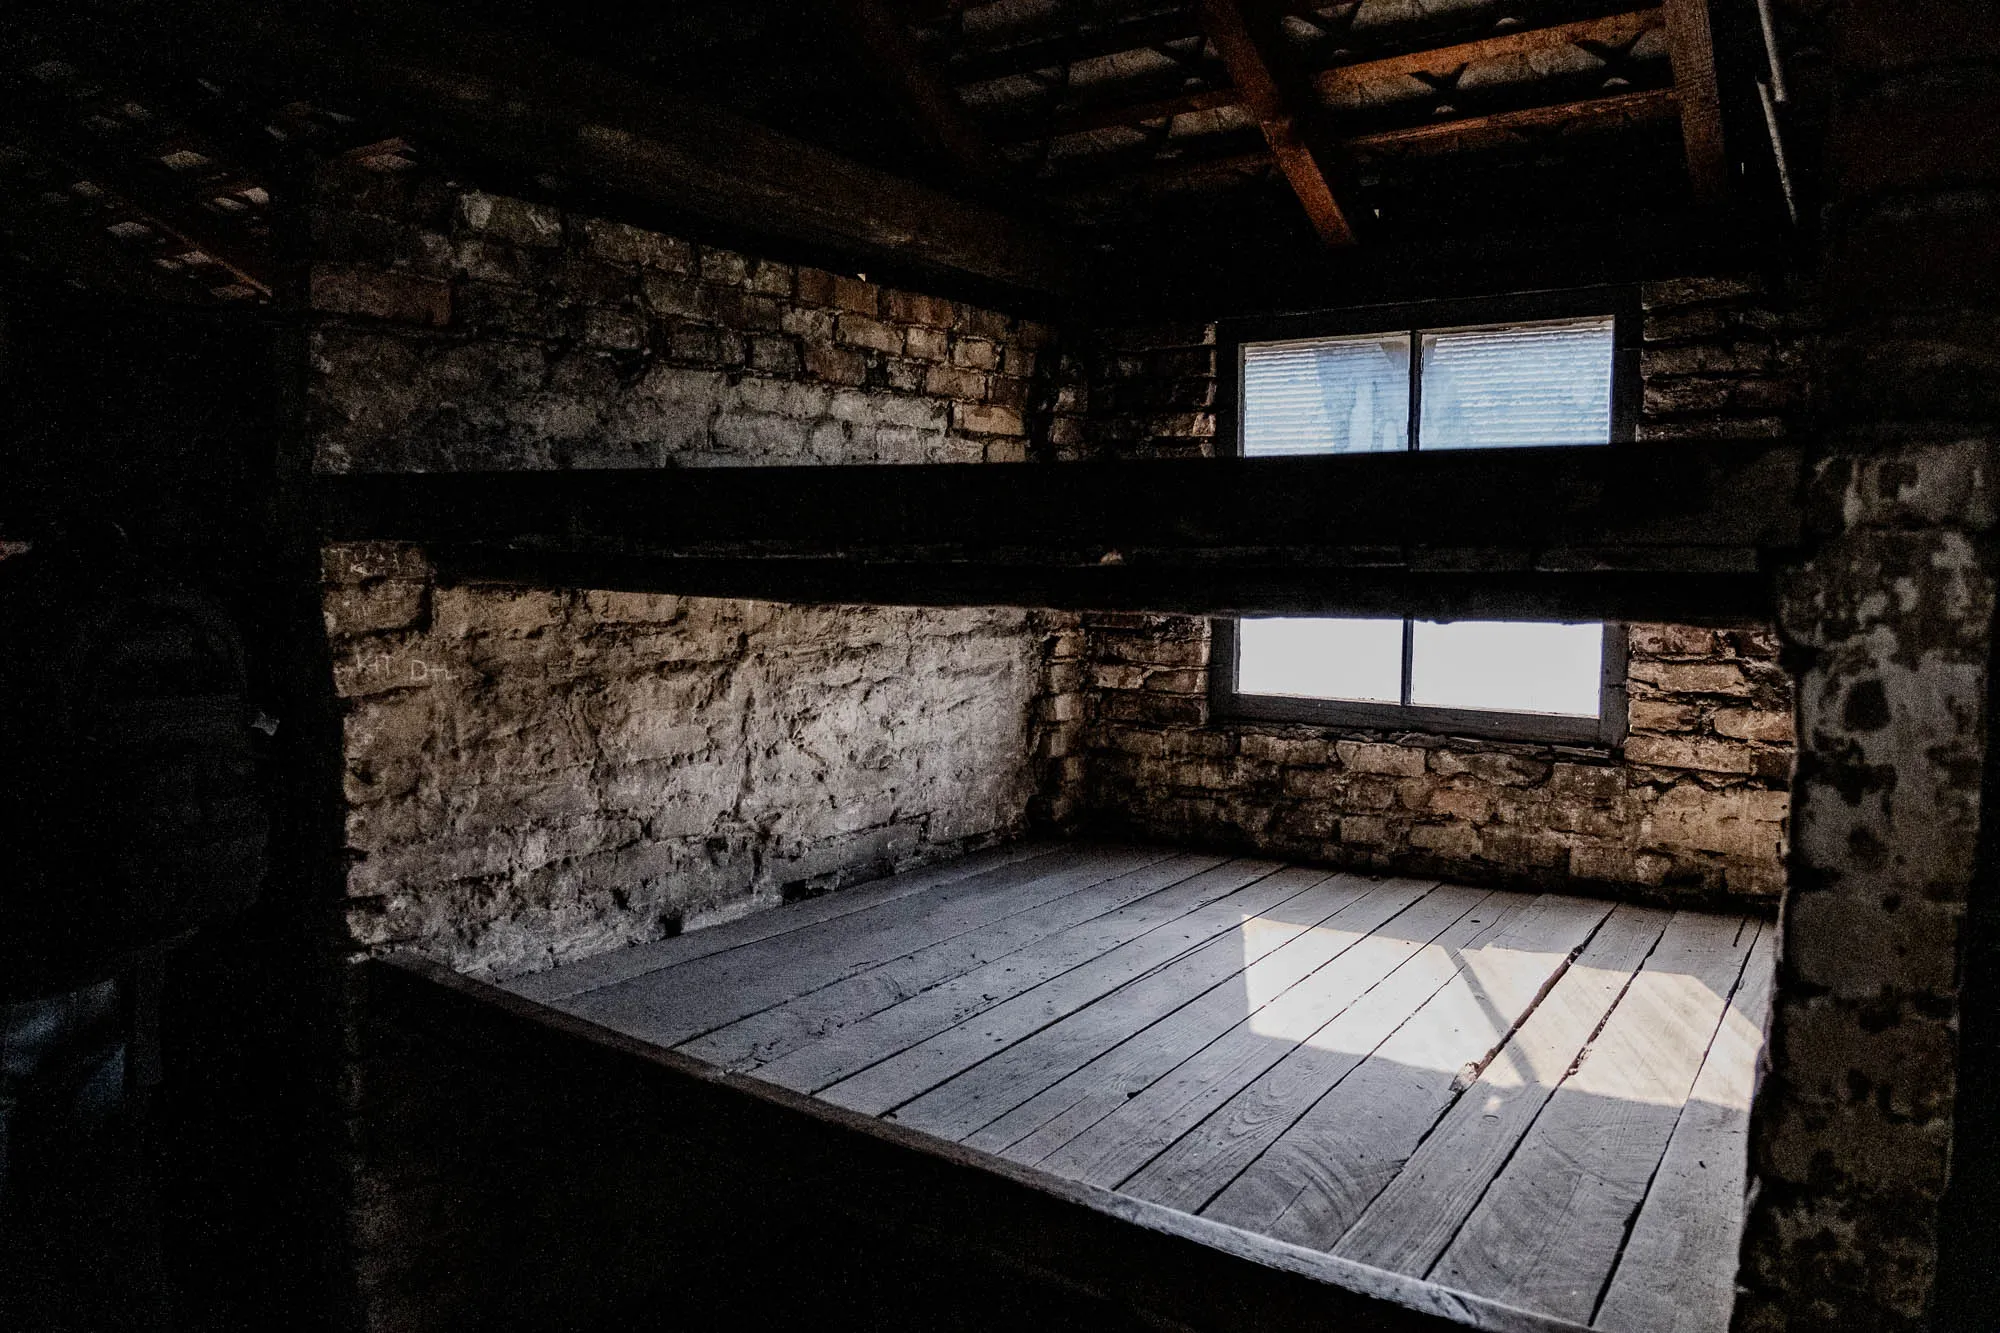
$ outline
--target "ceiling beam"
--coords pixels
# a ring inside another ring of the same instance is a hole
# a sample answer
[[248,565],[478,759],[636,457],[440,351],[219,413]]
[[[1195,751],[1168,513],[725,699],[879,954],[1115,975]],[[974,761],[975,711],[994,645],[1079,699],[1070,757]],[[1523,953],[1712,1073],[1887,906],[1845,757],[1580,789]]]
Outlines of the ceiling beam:
[[[1320,96],[1331,97],[1364,85],[1412,75],[1446,76],[1465,66],[1577,44],[1620,45],[1665,25],[1665,10],[1656,7],[1545,27],[1521,30],[1443,47],[1415,51],[1318,70],[1311,79]],[[1193,91],[1129,102],[1113,102],[1074,109],[1057,117],[1052,125],[1025,122],[1010,127],[1000,136],[1010,141],[1025,141],[1138,123],[1239,104],[1242,95],[1234,88]]]
[[836,0],[850,30],[915,115],[926,140],[950,156],[967,176],[988,181],[1000,173],[1000,163],[991,145],[952,86],[947,83],[899,16],[882,0]]
[[1546,106],[1530,107],[1482,116],[1464,117],[1344,138],[1343,146],[1353,152],[1382,151],[1442,152],[1489,146],[1512,140],[1523,134],[1648,121],[1674,116],[1679,103],[1678,93],[1673,87],[1623,93]]
[[794,601],[1019,605],[1193,613],[1314,613],[1736,620],[1768,609],[1770,561],[1799,540],[1800,449],[1789,444],[1686,442],[1608,447],[1037,465],[912,465],[336,476],[320,479],[322,530],[327,539],[417,541],[457,577]]
[[1243,0],[1201,0],[1200,9],[1207,34],[1225,63],[1244,104],[1258,122],[1272,154],[1323,241],[1330,246],[1354,245],[1355,234],[1330,185],[1326,166],[1307,141],[1313,130],[1298,121],[1305,106],[1301,91],[1280,83],[1286,73],[1273,63],[1277,45],[1274,25],[1260,21],[1266,16],[1247,12]]
[[[1478,116],[1456,118],[1341,138],[1337,142],[1345,155],[1378,152],[1440,153],[1505,144],[1528,134],[1638,123],[1672,117],[1678,110],[1678,94],[1674,88],[1660,88]],[[1052,192],[1069,201],[1086,201],[1135,184],[1174,185],[1210,180],[1273,165],[1274,159],[1268,148],[1250,151],[1154,162],[1123,172],[1107,172],[1053,185]]]
[[1687,166],[1697,197],[1709,203],[1719,200],[1726,190],[1728,179],[1713,42],[1707,0],[1663,0],[1667,41],[1679,101]]
[[1617,46],[1665,24],[1663,9],[1649,8],[1605,17],[1517,31],[1448,46],[1333,67],[1314,74],[1314,83],[1321,95],[1332,96],[1366,84],[1413,75],[1448,75],[1468,65],[1585,43]]
[[1034,224],[859,163],[729,113],[513,34],[471,30],[416,2],[349,0],[340,23],[272,12],[248,0],[214,0],[188,15],[170,5],[175,50],[226,63],[229,70],[375,116],[398,132],[524,171],[573,177],[673,214],[690,214],[761,235],[825,246],[840,253],[961,274],[1003,286],[1061,296],[1072,284],[1072,247]]

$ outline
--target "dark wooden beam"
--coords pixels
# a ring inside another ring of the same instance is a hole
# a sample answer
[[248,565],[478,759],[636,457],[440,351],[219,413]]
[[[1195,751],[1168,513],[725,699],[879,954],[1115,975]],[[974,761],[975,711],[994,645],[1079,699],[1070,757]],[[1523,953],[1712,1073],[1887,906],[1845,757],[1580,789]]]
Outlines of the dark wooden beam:
[[1256,118],[1273,155],[1323,241],[1334,247],[1354,244],[1355,234],[1329,183],[1327,166],[1309,142],[1314,130],[1298,120],[1305,109],[1300,90],[1286,86],[1283,70],[1273,63],[1276,43],[1266,16],[1248,13],[1242,0],[1200,0],[1204,28],[1227,66],[1243,103]]
[[1323,96],[1388,79],[1416,75],[1447,75],[1467,65],[1588,42],[1615,47],[1665,23],[1664,10],[1651,8],[1606,17],[1515,31],[1464,43],[1339,66],[1317,72],[1313,81]]
[[1678,95],[1688,171],[1697,197],[1710,202],[1720,200],[1728,184],[1728,164],[1724,152],[1722,122],[1713,44],[1707,0],[1663,0],[1666,34]]
[[870,58],[914,113],[927,141],[950,156],[971,178],[992,179],[999,174],[1000,164],[991,146],[956,92],[941,75],[903,21],[884,0],[837,0],[838,10]]
[[[1463,117],[1344,137],[1339,142],[1342,153],[1352,155],[1374,152],[1443,153],[1502,145],[1532,134],[1610,128],[1667,118],[1676,114],[1679,104],[1677,90],[1665,87],[1477,116]],[[1131,185],[1177,186],[1200,183],[1274,164],[1275,159],[1268,149],[1154,161],[1123,171],[1109,171],[1051,183],[1052,192],[1074,203],[1103,199]]]
[[1513,141],[1522,134],[1599,128],[1672,117],[1679,105],[1677,89],[1668,88],[1638,91],[1479,116],[1466,117],[1353,136],[1342,141],[1348,151],[1450,152]]
[[751,232],[973,277],[1014,288],[1062,295],[1072,283],[1071,247],[1030,223],[866,166],[669,91],[512,35],[468,30],[413,2],[391,6],[376,0],[353,0],[339,22],[288,14],[282,17],[237,0],[216,0],[176,29],[176,43],[231,62],[245,74],[314,93],[328,104],[364,108],[404,133],[530,172],[568,175],[661,209],[703,217]]
[[542,473],[376,474],[324,478],[321,527],[326,538],[403,540],[425,544],[448,574],[468,578],[799,601],[913,604],[999,604],[1217,614],[1293,612],[1739,621],[1769,612],[1768,559],[1798,538],[1798,452],[1794,445],[1691,442],[1659,445],[1278,458],[1023,465],[841,466]]
[[[1618,45],[1665,24],[1663,9],[1651,8],[1611,16],[1513,32],[1444,47],[1411,52],[1320,70],[1311,79],[1322,96],[1393,78],[1415,75],[1447,75],[1467,65],[1583,43]],[[1080,133],[1235,105],[1242,99],[1237,89],[1227,88],[1185,92],[1151,99],[1083,107],[1059,115],[1051,126],[1025,123],[1008,128],[1005,137],[1013,141]]]

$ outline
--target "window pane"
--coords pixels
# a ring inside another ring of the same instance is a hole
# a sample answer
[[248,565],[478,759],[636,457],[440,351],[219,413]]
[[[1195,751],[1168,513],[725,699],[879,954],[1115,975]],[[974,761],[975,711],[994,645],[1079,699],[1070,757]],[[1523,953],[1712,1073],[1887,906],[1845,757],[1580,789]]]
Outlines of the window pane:
[[1312,453],[1398,451],[1408,448],[1409,339],[1406,333],[1244,345],[1243,350],[1243,453],[1248,456]]
[[1398,703],[1401,699],[1402,621],[1396,620],[1270,618],[1239,621],[1237,691],[1242,693]]
[[1609,441],[1614,320],[1607,318],[1428,333],[1422,336],[1422,397],[1419,442],[1422,449],[1444,449],[1605,443]]
[[1596,717],[1599,713],[1603,625],[1493,622],[1415,623],[1412,654],[1412,703],[1421,705]]

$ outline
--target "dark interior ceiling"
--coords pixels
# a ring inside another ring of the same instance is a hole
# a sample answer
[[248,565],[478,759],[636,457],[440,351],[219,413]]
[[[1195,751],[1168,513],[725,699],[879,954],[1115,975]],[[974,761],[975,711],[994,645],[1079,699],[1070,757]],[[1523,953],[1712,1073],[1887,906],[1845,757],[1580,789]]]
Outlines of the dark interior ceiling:
[[[505,186],[623,213],[620,188],[562,161],[483,163],[480,144],[429,141],[399,103],[361,83],[318,80],[313,59],[280,60],[265,47],[316,20],[366,69],[376,35],[421,12],[442,69],[461,38],[498,44],[529,72],[560,59],[725,113],[1045,230],[1087,262],[1091,295],[1132,305],[1233,296],[1261,307],[1478,270],[1503,283],[1524,255],[1570,264],[1588,279],[1594,251],[1634,258],[1706,242],[1781,250],[1790,230],[1758,84],[1774,82],[1756,5],[1712,7],[1712,57],[1688,40],[1688,20],[1711,7],[1680,0],[1040,0],[713,0],[614,8],[525,0],[443,0],[428,11],[358,0],[284,8],[283,27],[256,27],[280,11],[252,0],[86,0],[14,11],[0,79],[0,216],[17,262],[123,292],[249,304],[273,300],[284,263],[271,221],[303,162],[402,138],[406,157],[437,160]],[[1775,107],[1798,199],[1809,202],[1823,100],[1814,4],[1777,0],[1772,15],[1787,99]]]

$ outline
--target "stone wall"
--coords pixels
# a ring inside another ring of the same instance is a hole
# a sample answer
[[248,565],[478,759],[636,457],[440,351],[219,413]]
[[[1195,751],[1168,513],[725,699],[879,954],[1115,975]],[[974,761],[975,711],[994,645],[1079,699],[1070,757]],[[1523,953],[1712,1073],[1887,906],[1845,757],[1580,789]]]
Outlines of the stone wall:
[[[1557,885],[1675,901],[1773,899],[1782,891],[1793,733],[1791,690],[1772,629],[1713,630],[1656,624],[1629,626],[1629,736],[1621,747],[1511,744],[1443,736],[1242,721],[1214,715],[1208,695],[1209,623],[1199,618],[1096,614],[1082,620],[1082,720],[1070,742],[1080,754],[1079,821],[1184,841],[1261,850],[1361,867],[1531,887]],[[1761,438],[1785,434],[1803,407],[1804,313],[1790,294],[1759,275],[1734,275],[1657,282],[1645,286],[1640,438]],[[1210,456],[1215,450],[1216,347],[1213,325],[1195,323],[1097,331],[1062,357],[1048,445],[1056,458]]]
[[[1027,821],[1054,723],[1042,695],[1042,626],[1025,611],[785,607],[718,600],[440,584],[417,548],[366,544],[326,552],[325,614],[345,716],[349,932],[359,948],[413,947],[477,974],[509,975],[686,928],[1019,833]],[[393,156],[327,174],[317,192],[309,399],[319,469],[326,471],[1020,460],[1027,452],[1022,413],[1044,328],[1002,314],[456,187]]]
[[1821,278],[1827,325],[1817,371],[1820,428],[1811,441],[1810,556],[1788,577],[1779,618],[1798,663],[1802,756],[1796,782],[1794,851],[1767,1079],[1753,1125],[1754,1195],[1735,1327],[1745,1333],[1991,1329],[1995,1322],[1996,1034],[2000,1034],[1996,934],[1992,643],[2000,438],[2000,37],[1989,6],[1950,2],[1923,7],[1856,0],[1829,10],[1835,103]]

